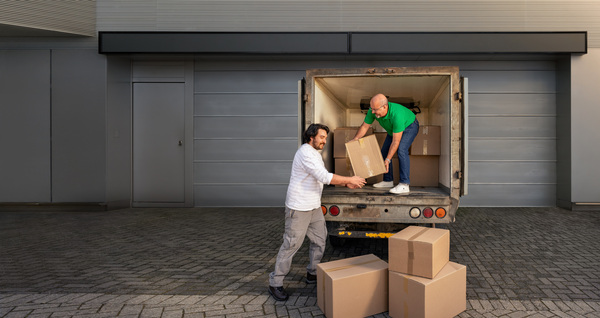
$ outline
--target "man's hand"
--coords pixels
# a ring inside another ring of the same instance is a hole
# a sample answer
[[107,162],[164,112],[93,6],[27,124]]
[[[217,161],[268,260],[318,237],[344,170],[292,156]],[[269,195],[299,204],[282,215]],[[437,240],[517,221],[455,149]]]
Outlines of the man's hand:
[[389,172],[389,166],[391,162],[392,161],[390,161],[387,159],[384,160],[385,171],[386,173]]
[[354,177],[349,177],[350,180],[349,181],[346,185],[348,188],[353,189],[361,188],[366,184],[366,180],[365,179],[358,176],[352,176]]

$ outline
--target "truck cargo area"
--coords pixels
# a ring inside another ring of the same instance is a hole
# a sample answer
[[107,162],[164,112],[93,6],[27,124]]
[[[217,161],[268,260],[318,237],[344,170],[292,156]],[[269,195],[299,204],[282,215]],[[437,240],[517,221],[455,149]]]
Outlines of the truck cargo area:
[[[438,134],[436,144],[417,149],[411,148],[410,193],[399,195],[389,193],[389,189],[375,188],[371,184],[382,180],[382,175],[368,179],[369,184],[363,188],[354,190],[338,186],[325,186],[322,199],[327,221],[332,224],[346,224],[350,222],[363,223],[444,223],[453,222],[459,198],[462,160],[461,147],[462,122],[460,96],[461,88],[457,67],[422,67],[418,68],[350,69],[307,70],[305,117],[305,127],[312,123],[326,124],[332,132],[322,153],[327,169],[338,174],[352,175],[352,170],[341,170],[341,165],[347,165],[337,148],[354,136],[354,131],[346,132],[346,136],[335,134],[336,130],[357,128],[361,125],[368,110],[371,97],[378,93],[386,95],[390,102],[398,103],[412,109],[422,129],[429,127]],[[371,127],[380,141],[385,138],[386,131],[375,121]],[[444,209],[443,217],[436,217],[437,209]],[[328,210],[333,206],[337,207],[333,214]],[[399,183],[396,176],[394,184]]]

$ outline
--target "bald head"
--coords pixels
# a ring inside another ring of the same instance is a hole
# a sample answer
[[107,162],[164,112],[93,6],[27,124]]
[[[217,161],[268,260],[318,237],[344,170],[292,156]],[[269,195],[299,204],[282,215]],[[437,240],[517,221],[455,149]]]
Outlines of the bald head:
[[386,116],[388,111],[388,101],[384,94],[378,94],[374,96],[373,96],[370,102],[371,111],[377,118],[381,118]]
[[383,105],[387,105],[388,101],[385,95],[384,95],[380,93],[373,96],[370,102],[371,109],[372,108],[378,108],[382,106]]

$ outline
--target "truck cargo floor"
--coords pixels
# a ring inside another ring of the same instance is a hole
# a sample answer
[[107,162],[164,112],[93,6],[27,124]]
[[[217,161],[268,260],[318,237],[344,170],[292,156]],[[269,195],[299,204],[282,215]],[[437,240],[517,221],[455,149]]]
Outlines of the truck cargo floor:
[[412,198],[415,197],[448,197],[449,195],[446,190],[438,187],[420,187],[410,186],[410,193],[406,194],[393,194],[389,192],[390,188],[375,188],[371,185],[368,185],[360,189],[350,189],[346,187],[326,186],[323,191],[323,196],[366,196],[364,195],[373,196],[407,196]]

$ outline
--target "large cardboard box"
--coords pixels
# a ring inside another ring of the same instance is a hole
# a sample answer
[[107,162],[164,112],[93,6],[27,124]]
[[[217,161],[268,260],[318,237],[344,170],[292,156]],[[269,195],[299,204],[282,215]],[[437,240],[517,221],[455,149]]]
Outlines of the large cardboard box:
[[[335,129],[333,133],[333,154],[334,158],[343,158],[347,156],[346,151],[345,144],[354,138],[359,127],[341,127]],[[365,136],[373,134],[373,129],[371,126],[367,132],[366,132]]]
[[[354,174],[349,157],[345,158],[337,158],[334,160],[335,166],[334,173],[341,176],[353,176]],[[392,162],[393,168],[393,172],[394,184],[399,184],[399,162],[397,158],[393,158]],[[383,180],[383,174],[377,176],[371,177],[366,179],[367,184],[371,185],[375,183],[379,182]],[[340,184],[335,186],[341,186]]]
[[317,266],[317,299],[318,305],[327,318],[340,318],[365,317],[388,311],[388,284],[389,280],[387,263],[371,253],[366,255],[322,263]]
[[439,187],[439,156],[410,155],[410,186],[435,187]]
[[393,271],[421,277],[432,278],[449,262],[450,238],[449,230],[416,226],[410,226],[390,237],[388,243],[388,248],[389,270]]
[[429,279],[390,271],[389,276],[389,316],[394,317],[427,318],[450,318],[455,316],[466,310],[466,266],[451,262],[449,262],[433,279]]
[[[373,134],[376,136],[380,148],[382,147],[387,136],[388,135],[387,132],[377,132]],[[397,151],[394,154],[393,158],[398,158]]]
[[385,173],[385,168],[383,160],[376,137],[374,135],[370,135],[357,140],[346,143],[346,149],[355,175],[360,177],[367,178],[379,175]]
[[[335,161],[335,168],[334,173],[341,176],[355,176],[350,161],[349,157],[345,158],[335,158],[334,163]],[[367,184],[373,184],[379,182],[383,180],[383,175],[380,175],[372,177],[366,179]],[[343,186],[341,185],[335,185],[338,186]]]
[[412,144],[409,153],[412,155],[441,155],[441,126],[420,126],[419,131]]

